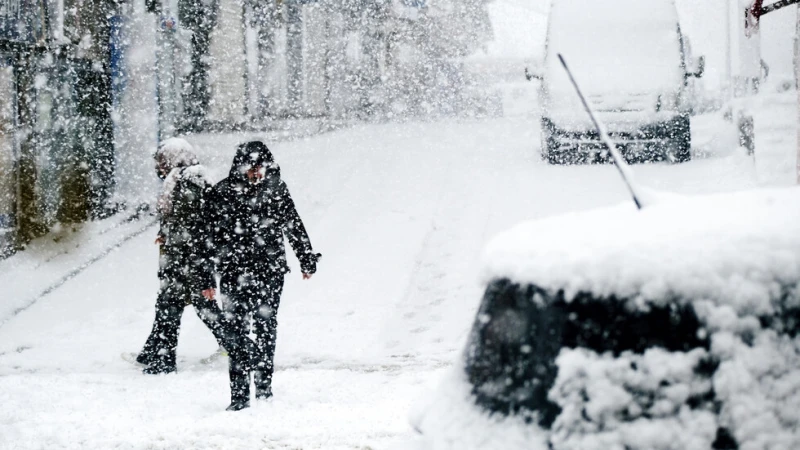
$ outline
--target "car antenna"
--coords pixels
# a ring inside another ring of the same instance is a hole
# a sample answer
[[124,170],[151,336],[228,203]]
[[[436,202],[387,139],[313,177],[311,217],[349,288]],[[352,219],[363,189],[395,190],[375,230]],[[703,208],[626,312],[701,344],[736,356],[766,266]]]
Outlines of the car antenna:
[[625,183],[637,207],[640,211],[644,206],[641,201],[642,197],[639,193],[641,192],[634,180],[633,174],[628,165],[622,157],[616,146],[611,140],[606,131],[604,126],[600,123],[584,96],[577,82],[573,76],[563,56],[559,53],[558,58],[566,71],[585,109],[589,115],[602,140],[608,148],[614,163]]

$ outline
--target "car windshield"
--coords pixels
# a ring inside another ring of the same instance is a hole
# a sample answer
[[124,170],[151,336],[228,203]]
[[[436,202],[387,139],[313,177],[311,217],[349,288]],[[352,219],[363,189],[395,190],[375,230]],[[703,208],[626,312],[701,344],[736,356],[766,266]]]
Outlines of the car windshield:
[[679,87],[682,80],[681,58],[677,14],[673,3],[668,0],[651,1],[633,0],[616,0],[599,2],[595,0],[559,0],[554,2],[550,17],[547,57],[547,68],[551,92],[574,94],[555,55],[562,53],[580,80],[584,89],[591,94],[659,92],[668,92]]

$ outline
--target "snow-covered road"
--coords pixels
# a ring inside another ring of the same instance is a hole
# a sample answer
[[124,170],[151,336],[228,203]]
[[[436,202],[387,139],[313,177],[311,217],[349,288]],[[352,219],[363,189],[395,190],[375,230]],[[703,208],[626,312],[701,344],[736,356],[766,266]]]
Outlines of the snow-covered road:
[[[215,350],[215,342],[191,310],[185,314],[179,347],[179,371],[176,375],[148,377],[119,357],[121,352],[138,351],[150,329],[157,286],[155,231],[140,235],[0,327],[0,448],[197,448],[378,449],[400,444],[413,435],[407,420],[409,407],[432,386],[457,357],[481,295],[480,260],[482,246],[493,234],[525,219],[628,201],[625,190],[612,166],[550,167],[538,158],[539,133],[536,121],[520,117],[481,121],[364,125],[316,137],[271,145],[316,248],[323,256],[318,273],[311,281],[302,281],[294,259],[281,304],[274,400],[236,414],[223,411],[229,400],[225,360],[207,366],[199,362]],[[638,179],[650,187],[689,194],[746,189],[762,184],[787,184],[783,170],[765,172],[740,153],[714,154],[721,147],[712,124],[698,124],[698,145],[713,155],[681,165],[635,166]],[[240,135],[195,137],[191,140],[218,178],[224,177]],[[774,134],[793,138],[794,131],[780,126]]]

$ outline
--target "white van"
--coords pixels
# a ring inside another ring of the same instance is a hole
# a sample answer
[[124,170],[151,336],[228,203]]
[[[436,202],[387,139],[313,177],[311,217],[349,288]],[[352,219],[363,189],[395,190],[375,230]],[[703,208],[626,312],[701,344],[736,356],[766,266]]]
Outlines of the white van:
[[548,26],[546,52],[541,88],[542,118],[542,157],[554,165],[603,160],[604,149],[557,56],[563,55],[599,117],[607,125],[609,133],[629,162],[652,160],[687,161],[691,158],[690,105],[690,77],[702,77],[704,60],[701,56],[696,64],[688,58],[688,46],[681,32],[674,0],[553,0]]

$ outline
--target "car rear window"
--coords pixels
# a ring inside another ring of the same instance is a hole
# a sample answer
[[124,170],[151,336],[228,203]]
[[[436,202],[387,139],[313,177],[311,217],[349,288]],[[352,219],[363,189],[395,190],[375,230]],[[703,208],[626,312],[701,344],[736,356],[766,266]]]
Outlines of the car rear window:
[[627,351],[642,353],[649,348],[658,347],[671,351],[689,351],[696,348],[708,348],[709,342],[692,307],[676,299],[665,306],[645,308],[634,306],[630,300],[616,297],[598,297],[590,293],[580,293],[567,301],[563,292],[551,293],[534,285],[520,285],[507,280],[496,280],[487,287],[465,354],[467,375],[478,404],[493,412],[505,414],[522,414],[546,427],[550,426],[561,410],[547,398],[557,375],[556,359],[562,348],[586,348],[601,354],[610,353],[616,356]]

